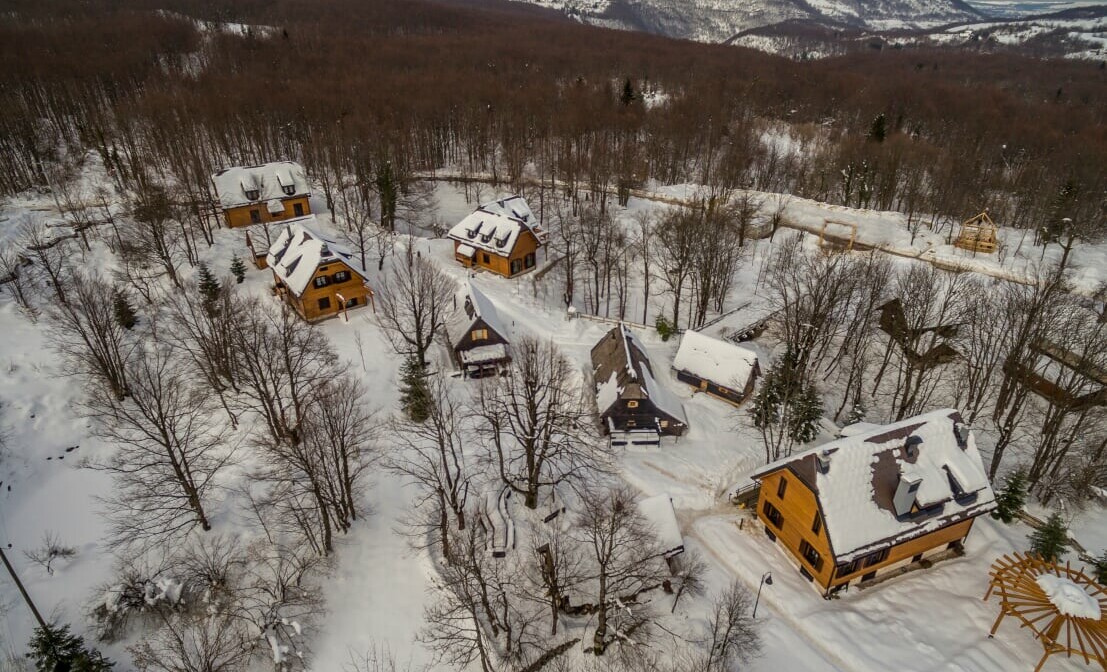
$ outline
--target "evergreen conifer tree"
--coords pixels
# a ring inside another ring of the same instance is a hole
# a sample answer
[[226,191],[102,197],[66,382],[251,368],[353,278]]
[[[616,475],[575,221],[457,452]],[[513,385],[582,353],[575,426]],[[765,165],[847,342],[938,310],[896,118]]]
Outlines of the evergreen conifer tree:
[[243,283],[247,269],[242,259],[237,254],[236,253],[231,262],[230,271],[235,278],[237,284]]
[[667,318],[661,315],[658,315],[655,321],[655,327],[659,335],[663,341],[667,342],[675,332],[675,327]]
[[814,384],[807,380],[799,381],[800,386],[791,402],[791,407],[789,430],[789,436],[795,443],[804,444],[816,439],[819,432],[819,421],[823,414],[823,408],[822,401]]
[[1069,550],[1070,541],[1068,535],[1068,528],[1060,513],[1052,513],[1043,526],[1035,530],[1029,537],[1031,544],[1031,551],[1047,561],[1052,562],[1056,561]]
[[1012,522],[1025,503],[1027,492],[1027,481],[1025,472],[1020,468],[1005,478],[1003,489],[996,496],[997,507],[991,514],[993,518],[1008,523]]
[[116,289],[114,293],[113,304],[114,316],[119,325],[129,330],[133,328],[137,322],[137,315],[135,310],[124,291],[120,289]]
[[36,629],[31,641],[28,656],[32,661],[37,672],[56,672],[64,669],[70,672],[109,672],[115,665],[96,650],[87,647],[82,638],[71,633],[68,625],[57,626],[49,625],[44,628],[40,627]]
[[886,123],[886,116],[881,112],[873,121],[870,129],[869,138],[878,143],[881,143],[885,140],[887,132]]
[[1094,564],[1095,577],[1097,582],[1102,585],[1107,586],[1107,550],[1105,550],[1096,560]]
[[620,100],[624,106],[628,106],[635,101],[638,97],[634,89],[631,79],[628,76],[625,80],[622,92],[620,96]]
[[847,416],[846,422],[846,426],[858,423],[859,422],[863,422],[867,412],[863,404],[861,403],[857,403],[852,406],[850,411]]
[[219,282],[206,264],[202,263],[199,266],[199,289],[207,306],[214,306],[218,300],[221,287]]
[[417,422],[423,422],[429,417],[431,400],[426,380],[426,371],[419,363],[418,358],[413,355],[406,358],[401,369],[401,403],[404,410],[410,419]]

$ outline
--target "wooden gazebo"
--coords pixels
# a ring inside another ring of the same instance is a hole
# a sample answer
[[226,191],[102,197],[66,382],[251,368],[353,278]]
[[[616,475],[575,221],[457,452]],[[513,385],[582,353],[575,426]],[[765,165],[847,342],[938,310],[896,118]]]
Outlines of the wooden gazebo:
[[988,214],[984,211],[961,224],[958,236],[954,244],[957,247],[975,252],[994,253],[998,244],[997,227]]
[[1042,644],[1044,652],[1034,671],[1039,671],[1051,655],[1062,653],[1069,657],[1080,657],[1089,665],[1095,664],[1107,671],[1107,590],[1092,579],[1081,569],[1046,561],[1039,557],[1017,553],[996,559],[990,571],[991,578],[985,601],[995,592],[1001,597],[1000,613],[991,629],[990,636],[995,634],[1004,618],[1009,615],[1017,618]]

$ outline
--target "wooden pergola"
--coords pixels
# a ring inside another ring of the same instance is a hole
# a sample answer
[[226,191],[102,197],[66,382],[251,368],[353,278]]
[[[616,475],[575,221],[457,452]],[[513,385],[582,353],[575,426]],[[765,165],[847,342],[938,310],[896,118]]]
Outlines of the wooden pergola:
[[[1039,672],[1050,656],[1061,653],[1082,658],[1087,665],[1097,664],[1107,672],[1107,596],[1107,589],[1097,583],[1081,569],[1046,561],[1037,556],[1017,553],[1005,555],[995,561],[990,570],[991,578],[985,601],[996,591],[1001,597],[1000,612],[991,629],[990,636],[995,634],[1004,618],[1009,615],[1018,619],[1023,627],[1030,629],[1043,646],[1044,652],[1034,671]],[[1042,584],[1060,586],[1072,600],[1050,596]],[[1082,602],[1086,604],[1085,609],[1073,608]]]

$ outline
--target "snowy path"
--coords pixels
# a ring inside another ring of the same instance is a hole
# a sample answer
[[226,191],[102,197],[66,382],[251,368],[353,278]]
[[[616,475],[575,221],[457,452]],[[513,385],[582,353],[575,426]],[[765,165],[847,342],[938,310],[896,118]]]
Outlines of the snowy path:
[[[1030,246],[1016,259],[1009,258],[999,262],[999,254],[973,254],[946,244],[946,233],[935,233],[922,226],[914,237],[907,229],[905,216],[898,212],[853,208],[790,195],[785,195],[788,200],[781,227],[818,235],[827,218],[857,225],[857,242],[894,256],[929,263],[944,270],[957,271],[971,271],[997,278],[1027,284],[1033,283],[1033,268],[1037,265],[1040,248]],[[1074,291],[1091,296],[1101,282],[1107,281],[1107,244],[1091,245],[1083,244],[1075,248],[1071,267],[1074,272]],[[631,198],[677,206],[689,206],[699,185],[684,184],[663,187],[658,190],[630,189]],[[436,171],[421,174],[422,178],[431,181],[463,181],[496,184],[491,174]],[[1001,243],[1018,250],[1024,247],[1025,231],[1001,228],[999,232]],[[540,182],[532,178],[522,178],[523,184],[530,187],[569,187],[568,183],[560,180]],[[761,200],[767,209],[781,194],[751,190],[741,191]],[[1054,259],[1060,255],[1060,247],[1055,245],[1041,255],[1046,259]],[[616,187],[610,187],[606,193],[613,196],[617,195]],[[577,187],[585,191],[587,186],[582,183]],[[1033,257],[1026,253],[1033,250]]]

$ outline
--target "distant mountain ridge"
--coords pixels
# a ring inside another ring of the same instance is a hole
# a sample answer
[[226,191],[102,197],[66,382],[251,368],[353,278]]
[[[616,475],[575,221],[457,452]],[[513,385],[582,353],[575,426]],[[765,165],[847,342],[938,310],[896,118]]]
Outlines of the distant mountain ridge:
[[708,42],[724,42],[745,31],[790,21],[806,21],[827,25],[878,30],[920,28],[981,19],[984,15],[962,0],[516,0],[561,11],[578,21],[610,27],[644,31],[670,37]]

